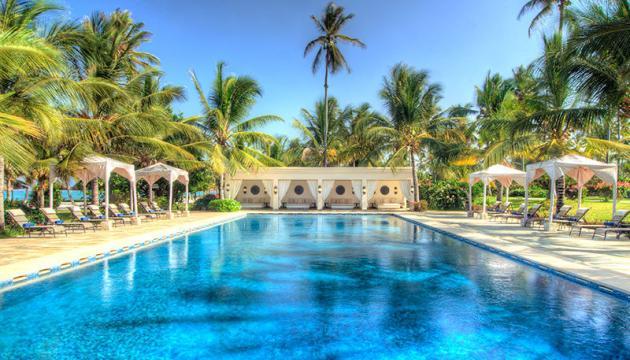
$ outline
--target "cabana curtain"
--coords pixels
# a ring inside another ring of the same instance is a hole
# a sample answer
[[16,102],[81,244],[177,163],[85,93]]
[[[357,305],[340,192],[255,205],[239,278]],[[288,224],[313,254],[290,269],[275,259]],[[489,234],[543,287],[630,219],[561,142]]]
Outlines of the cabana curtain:
[[226,197],[229,199],[235,199],[237,196],[240,190],[242,184],[242,180],[232,180],[228,182],[229,186],[229,191],[226,191],[227,195]]
[[279,180],[278,183],[278,190],[279,200],[281,203],[283,199],[287,193],[289,189],[291,181],[289,180]]
[[360,180],[352,180],[352,189],[354,194],[356,198],[360,201],[362,197],[362,181]]
[[330,194],[332,190],[334,185],[334,181],[330,180],[324,180],[322,183],[322,199],[327,199]]
[[367,196],[369,202],[374,196],[377,186],[377,181],[370,180],[367,184]]
[[314,199],[317,199],[317,180],[307,180],[307,184],[310,192],[311,194]]
[[408,181],[400,181],[400,185],[403,196],[407,199],[407,201],[411,202],[413,201],[413,197],[411,193],[411,183]]

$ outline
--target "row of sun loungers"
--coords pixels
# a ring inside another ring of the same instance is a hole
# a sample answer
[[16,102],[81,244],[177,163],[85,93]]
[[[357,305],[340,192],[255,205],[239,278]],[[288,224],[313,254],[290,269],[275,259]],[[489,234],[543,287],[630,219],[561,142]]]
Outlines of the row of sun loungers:
[[[68,231],[74,232],[76,231],[85,233],[88,229],[96,231],[99,226],[107,220],[97,205],[87,205],[85,214],[79,207],[75,206],[68,208],[74,220],[68,222],[60,219],[54,209],[46,208],[38,209],[46,220],[46,224],[35,224],[29,220],[23,210],[19,209],[10,209],[7,212],[12,223],[22,228],[30,238],[33,234],[37,234],[41,236],[51,235],[54,237],[59,234],[63,234],[67,236]],[[139,203],[143,213],[139,214],[135,214],[131,209],[129,205],[125,203],[117,204],[110,204],[106,210],[109,214],[109,220],[113,221],[114,226],[133,224],[135,218],[139,217],[145,221],[150,221],[161,218],[168,218],[168,212],[160,208],[157,203],[153,202],[150,204],[146,202]],[[183,215],[178,211],[173,213],[177,215]]]
[[[583,229],[593,230],[592,239],[597,235],[602,235],[605,240],[610,233],[616,234],[618,240],[623,234],[630,234],[630,225],[624,225],[623,222],[630,213],[630,210],[621,210],[617,211],[611,220],[600,224],[595,224],[584,222],[585,216],[591,208],[578,208],[574,215],[569,215],[572,206],[566,205],[561,207],[554,217],[553,222],[562,228],[570,227],[569,235],[571,236],[575,230],[580,237]],[[521,204],[519,208],[515,211],[509,211],[511,204],[508,202],[504,204],[499,203],[487,209],[487,213],[491,220],[508,222],[510,220],[523,221],[525,210],[525,205]],[[527,212],[527,218],[525,226],[532,226],[537,225],[544,226],[549,219],[546,217],[537,216],[543,204],[535,204]]]

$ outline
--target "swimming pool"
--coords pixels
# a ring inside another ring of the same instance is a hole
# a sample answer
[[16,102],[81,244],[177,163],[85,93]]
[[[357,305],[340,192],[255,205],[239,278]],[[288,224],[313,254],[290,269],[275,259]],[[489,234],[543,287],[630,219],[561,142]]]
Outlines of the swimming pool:
[[250,215],[243,219],[0,294],[0,358],[91,358],[96,356],[112,358],[397,358],[630,358],[630,303],[512,261],[394,217],[370,215]]

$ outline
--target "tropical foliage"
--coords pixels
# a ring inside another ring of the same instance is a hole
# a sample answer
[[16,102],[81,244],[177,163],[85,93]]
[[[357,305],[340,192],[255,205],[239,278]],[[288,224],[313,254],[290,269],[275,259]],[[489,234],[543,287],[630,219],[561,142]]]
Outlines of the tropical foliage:
[[[61,185],[69,188],[79,162],[88,154],[103,154],[142,166],[164,161],[192,171],[191,178],[197,180],[196,189],[222,189],[224,174],[265,166],[412,166],[413,178],[423,184],[450,184],[436,189],[435,193],[450,195],[454,184],[473,170],[500,162],[521,168],[528,163],[575,152],[620,165],[620,178],[629,176],[630,136],[630,67],[630,9],[627,1],[614,0],[600,1],[526,0],[518,17],[534,14],[530,29],[540,28],[542,51],[539,58],[530,64],[517,65],[510,75],[489,72],[476,89],[473,104],[443,104],[443,89],[435,78],[409,64],[397,64],[385,75],[381,89],[374,89],[381,99],[380,104],[345,105],[328,93],[328,76],[350,68],[341,49],[342,43],[364,47],[363,42],[344,33],[345,26],[355,15],[334,4],[328,4],[320,16],[311,16],[318,35],[306,45],[304,56],[313,53],[312,72],[324,67],[324,99],[306,105],[292,122],[300,137],[273,136],[263,131],[265,124],[281,120],[275,115],[250,116],[252,108],[262,95],[262,86],[250,76],[225,75],[225,63],[216,64],[216,75],[205,91],[199,78],[191,71],[192,84],[201,110],[198,116],[185,117],[173,111],[173,103],[186,99],[182,86],[165,84],[158,57],[143,50],[152,34],[126,11],[96,12],[81,21],[62,21],[56,5],[46,1],[22,0],[0,0],[0,188],[10,188],[19,183],[32,186],[39,204],[43,203],[50,165],[56,165]],[[557,27],[537,28],[543,18],[557,16]],[[414,196],[417,203],[428,191],[414,187]],[[98,201],[98,182],[92,181],[93,200]],[[460,201],[443,206],[458,207]],[[441,206],[434,200],[430,206]]]

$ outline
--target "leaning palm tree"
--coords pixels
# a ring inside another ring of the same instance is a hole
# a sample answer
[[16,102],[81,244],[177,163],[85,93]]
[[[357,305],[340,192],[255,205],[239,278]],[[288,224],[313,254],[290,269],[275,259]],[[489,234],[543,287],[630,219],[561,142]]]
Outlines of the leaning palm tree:
[[[47,100],[47,96],[54,92],[49,86],[34,86],[39,80],[50,79],[62,66],[58,51],[35,34],[29,21],[43,12],[33,10],[32,17],[24,16],[22,12],[31,9],[29,1],[19,3],[8,1],[0,4],[4,13],[0,14],[0,135],[2,141],[0,145],[0,228],[4,228],[4,170],[6,165],[21,172],[26,171],[34,159],[33,139],[41,140],[44,135],[43,127],[52,131],[55,127],[44,127],[59,119],[58,113]],[[29,100],[24,102],[19,100]]]
[[211,169],[219,175],[219,186],[220,196],[223,197],[225,174],[233,172],[240,169],[247,170],[261,166],[282,164],[280,162],[264,154],[260,149],[266,145],[275,142],[275,137],[254,129],[270,122],[282,119],[276,115],[264,115],[248,118],[249,113],[257,98],[262,95],[262,89],[254,79],[246,76],[224,76],[224,62],[218,62],[216,74],[210,93],[206,96],[200,83],[195,73],[191,71],[191,77],[202,107],[202,114],[199,119],[195,119],[190,121],[199,127],[206,136],[205,140],[189,144],[186,148],[202,149],[205,153],[205,159]]
[[538,25],[543,18],[554,12],[555,8],[557,8],[559,16],[558,27],[558,32],[562,34],[563,26],[567,22],[566,16],[567,8],[570,4],[570,0],[528,0],[521,9],[518,16],[519,19],[529,12],[532,11],[537,10],[538,12],[531,21],[528,32],[531,35],[532,30]]
[[[328,79],[329,73],[334,74],[344,69],[351,71],[344,56],[339,47],[339,43],[347,43],[365,48],[365,44],[358,39],[341,33],[343,28],[354,16],[354,14],[344,14],[344,7],[338,6],[331,2],[326,7],[323,13],[319,18],[313,15],[311,17],[319,33],[318,37],[310,41],[306,46],[304,52],[305,57],[317,47],[317,51],[312,64],[312,70],[315,74],[323,62],[325,70],[324,85],[324,105],[328,107]],[[327,132],[328,120],[328,110],[324,109],[324,136],[322,143],[324,149],[323,156],[323,166],[328,167],[328,158],[327,154],[328,144]]]

